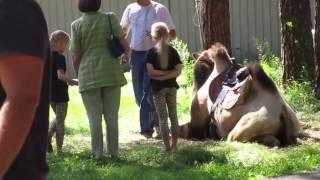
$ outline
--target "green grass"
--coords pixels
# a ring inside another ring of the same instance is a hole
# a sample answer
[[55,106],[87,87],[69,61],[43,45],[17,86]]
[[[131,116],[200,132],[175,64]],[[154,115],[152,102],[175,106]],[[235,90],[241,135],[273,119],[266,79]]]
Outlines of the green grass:
[[[89,127],[85,111],[79,94],[76,88],[70,88],[70,95],[71,99],[66,123],[67,131],[64,147],[64,152],[62,155],[48,154],[48,160],[50,167],[49,179],[56,180],[74,180],[123,179],[142,179],[151,180],[164,179],[168,180],[175,179],[259,179],[314,169],[320,164],[320,144],[308,145],[302,145],[294,147],[278,149],[272,149],[256,144],[251,144],[219,142],[207,141],[209,142],[195,142],[182,140],[177,150],[169,153],[164,153],[160,140],[142,140],[137,133],[139,131],[138,110],[133,97],[131,83],[122,89],[122,94],[119,123],[120,135],[120,160],[114,160],[107,157],[101,161],[97,162],[90,159],[90,134]],[[190,90],[179,89],[178,108],[180,120],[185,120],[188,115],[188,111],[190,100]]]

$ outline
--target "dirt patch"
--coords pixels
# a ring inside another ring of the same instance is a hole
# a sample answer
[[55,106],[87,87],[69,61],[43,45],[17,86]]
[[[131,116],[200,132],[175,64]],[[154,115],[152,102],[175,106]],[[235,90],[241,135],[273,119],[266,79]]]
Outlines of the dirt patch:
[[319,180],[320,178],[320,168],[319,168],[314,171],[309,172],[305,172],[293,175],[284,176],[273,178],[276,180]]
[[316,130],[308,129],[301,131],[298,137],[298,142],[301,144],[311,144],[320,143],[320,131]]
[[311,144],[320,143],[320,114],[318,113],[309,115],[303,114],[298,114],[298,117],[300,121],[301,125],[300,133],[299,134],[298,138],[298,142],[302,144]]

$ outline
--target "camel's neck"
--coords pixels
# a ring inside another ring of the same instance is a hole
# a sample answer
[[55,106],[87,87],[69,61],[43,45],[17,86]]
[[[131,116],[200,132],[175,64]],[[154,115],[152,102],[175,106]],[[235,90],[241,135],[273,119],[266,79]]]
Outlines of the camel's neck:
[[212,72],[209,76],[207,80],[207,82],[210,82],[222,73],[226,71],[230,66],[230,64],[226,63],[215,63],[214,68]]
[[216,76],[222,73],[227,70],[230,66],[230,65],[231,64],[227,63],[216,62],[214,67],[213,74],[217,75]]

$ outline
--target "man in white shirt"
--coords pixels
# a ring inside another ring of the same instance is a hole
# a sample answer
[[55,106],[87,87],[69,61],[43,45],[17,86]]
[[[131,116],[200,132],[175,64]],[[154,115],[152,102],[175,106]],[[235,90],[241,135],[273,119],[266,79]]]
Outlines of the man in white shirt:
[[150,0],[136,0],[136,3],[129,4],[124,12],[120,23],[125,32],[127,32],[127,36],[131,32],[130,46],[132,50],[131,58],[132,74],[133,87],[136,100],[137,103],[140,108],[140,120],[141,134],[148,138],[152,137],[153,131],[153,126],[158,126],[155,110],[151,94],[150,79],[149,79],[145,64],[145,56],[148,50],[154,47],[154,42],[152,41],[150,33],[152,24],[158,22],[162,22],[166,23],[170,30],[170,38],[172,39],[176,38],[176,34],[175,27],[168,9],[163,5],[157,2]]

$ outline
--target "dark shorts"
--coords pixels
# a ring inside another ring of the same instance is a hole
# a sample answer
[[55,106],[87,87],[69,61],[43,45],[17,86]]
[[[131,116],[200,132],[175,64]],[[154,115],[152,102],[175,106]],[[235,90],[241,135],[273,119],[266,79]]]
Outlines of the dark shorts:
[[2,56],[14,54],[25,54],[38,57],[42,59],[46,58],[47,49],[48,45],[48,31],[46,22],[44,16],[40,7],[35,1],[31,0],[0,0],[0,57]]

